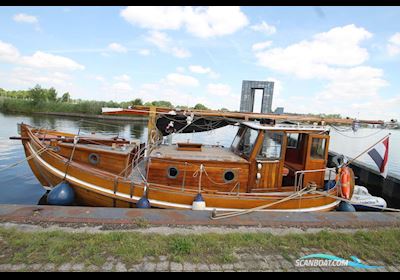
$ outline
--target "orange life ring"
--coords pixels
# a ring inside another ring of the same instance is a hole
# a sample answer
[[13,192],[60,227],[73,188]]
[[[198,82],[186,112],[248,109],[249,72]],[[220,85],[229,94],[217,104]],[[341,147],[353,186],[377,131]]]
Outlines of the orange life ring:
[[346,199],[350,199],[352,195],[352,185],[354,185],[351,171],[349,167],[342,167],[340,171],[340,182],[341,192],[341,196]]

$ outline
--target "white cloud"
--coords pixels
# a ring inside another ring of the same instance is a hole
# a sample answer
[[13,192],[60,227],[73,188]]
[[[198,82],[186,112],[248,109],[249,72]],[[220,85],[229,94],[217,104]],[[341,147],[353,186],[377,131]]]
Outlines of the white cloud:
[[114,83],[111,87],[111,90],[118,93],[128,93],[133,91],[133,89],[131,85],[129,83],[125,82],[116,82],[118,83]]
[[122,75],[113,77],[115,78],[114,79],[114,80],[124,82],[128,82],[132,79],[131,78],[129,75],[125,74]]
[[189,68],[190,71],[194,73],[202,74],[206,74],[211,72],[211,68],[207,68],[200,65],[190,65]]
[[400,54],[400,32],[398,32],[391,36],[388,41],[387,48],[388,53],[390,56],[394,56]]
[[19,51],[13,45],[0,41],[0,61],[13,62],[17,62],[18,58],[19,60],[20,55]]
[[141,85],[141,90],[148,91],[156,91],[160,89],[160,85],[157,83],[146,83]]
[[140,49],[138,52],[139,54],[143,56],[147,56],[150,55],[150,50],[146,49]]
[[42,70],[38,71],[34,69],[22,67],[15,67],[12,71],[8,80],[11,84],[16,85],[27,87],[32,87],[37,84],[44,86],[51,87],[53,86],[64,87],[72,84],[71,83],[72,77],[69,75],[61,72],[45,71]]
[[256,25],[252,25],[250,28],[255,31],[265,33],[267,35],[271,35],[276,33],[276,27],[272,25],[270,25],[264,21],[260,22],[262,23]]
[[190,76],[177,73],[170,73],[172,74],[168,74],[164,80],[166,84],[176,86],[184,86],[195,87],[199,86],[199,81],[195,78]]
[[366,102],[362,100],[358,103],[352,104],[351,108],[355,111],[363,113],[363,118],[370,119],[380,119],[384,118],[384,120],[389,120],[394,118],[395,119],[400,120],[400,114],[398,109],[400,106],[400,93],[398,95],[388,99],[375,98]]
[[166,33],[158,31],[150,31],[148,37],[147,35],[146,40],[157,47],[160,51],[174,55],[175,57],[182,58],[186,58],[191,56],[191,53],[187,50],[181,47],[177,46],[176,45],[176,44]]
[[184,27],[186,31],[195,36],[205,38],[216,36],[221,36],[231,34],[235,32],[248,24],[248,20],[245,14],[241,12],[240,7],[228,6],[230,7],[220,7],[216,6],[206,7],[177,7],[173,6],[161,7],[144,6],[140,7],[128,7],[122,10],[120,14],[125,20],[134,25],[153,30],[177,30]]
[[400,32],[398,32],[391,36],[390,40],[389,38],[389,43],[395,44],[396,45],[400,45]]
[[220,83],[214,84],[213,85],[212,83],[207,85],[207,92],[212,95],[214,96],[227,97],[231,95],[232,93],[231,87],[229,85]]
[[240,7],[230,6],[224,6],[220,7],[216,6],[206,7],[208,8],[198,7],[194,8],[190,7],[185,7],[186,18],[186,30],[195,36],[203,38],[233,34],[234,33],[248,24],[248,20],[245,14],[241,12]]
[[103,76],[97,75],[98,76],[94,76],[93,78],[98,81],[101,82],[103,82],[103,84],[106,80]]
[[337,27],[330,30],[328,32],[316,34],[311,41],[304,40],[284,48],[275,48],[264,51],[260,51],[255,53],[260,65],[280,72],[297,75],[297,77],[306,79],[319,77],[326,78],[331,75],[331,66],[353,66],[361,64],[367,60],[369,56],[367,50],[358,45],[363,41],[373,36],[372,34],[363,28],[356,27],[355,25],[348,25],[343,27]]
[[206,105],[212,108],[219,109],[223,107],[233,110],[237,110],[240,103],[240,94],[238,91],[236,94],[232,92],[232,89],[230,85],[222,83],[211,83],[207,85],[207,91],[206,89],[207,95],[206,94],[207,100]]
[[158,6],[131,6],[133,7],[128,7],[122,10],[120,14],[125,20],[134,25],[138,25],[143,28],[146,28],[158,30],[167,30],[165,29],[175,30],[180,28],[184,19],[183,9],[182,7],[164,6],[166,7]]
[[174,47],[171,49],[171,53],[176,57],[181,58],[186,58],[191,56],[191,53],[187,50],[183,48],[178,47]]
[[13,16],[13,20],[17,22],[22,23],[37,24],[38,22],[38,20],[36,16],[26,14],[22,13],[20,13]]
[[111,51],[121,53],[126,53],[128,51],[127,48],[120,44],[113,42],[115,43],[110,43],[108,46],[108,50]]
[[40,51],[36,51],[32,56],[22,56],[16,48],[10,44],[0,41],[0,61],[10,62],[9,63],[31,67],[47,69],[63,70],[67,70],[71,71],[76,70],[83,70],[85,67],[82,65],[69,58],[61,56],[51,54]]
[[209,78],[214,79],[220,78],[219,77],[220,75],[212,70],[212,69],[208,67],[204,67],[200,65],[191,65],[190,64],[189,69],[192,73],[201,74],[208,74]]
[[38,51],[31,56],[26,56],[20,57],[19,63],[27,66],[39,68],[67,70],[71,71],[76,70],[82,70],[86,67],[66,57],[50,54]]
[[261,42],[253,44],[252,46],[252,50],[255,51],[260,51],[265,49],[271,46],[272,45],[272,41],[264,41],[266,42]]
[[167,49],[171,43],[172,40],[170,39],[166,33],[157,31],[151,31],[146,39],[148,41],[159,48],[160,49]]
[[[314,35],[311,40],[304,40],[285,47],[268,49],[263,51],[255,51],[259,64],[274,71],[286,74],[290,74],[301,79],[315,79],[327,81],[322,90],[302,96],[302,100],[295,99],[299,96],[292,95],[281,100],[283,104],[278,105],[290,108],[286,111],[299,112],[311,112],[315,113],[326,112],[337,113],[347,116],[356,116],[353,106],[361,100],[366,101],[379,99],[379,91],[389,83],[384,79],[384,73],[382,69],[372,67],[363,64],[369,59],[368,50],[360,45],[373,35],[363,28],[351,25],[341,27],[336,27],[326,32]],[[369,117],[367,112],[363,117]]]

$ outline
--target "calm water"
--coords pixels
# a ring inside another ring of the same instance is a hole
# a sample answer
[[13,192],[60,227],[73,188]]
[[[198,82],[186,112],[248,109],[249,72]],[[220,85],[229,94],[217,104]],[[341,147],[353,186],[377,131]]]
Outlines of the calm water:
[[[81,121],[77,118],[72,118],[49,116],[7,115],[0,113],[0,169],[15,162],[25,159],[25,155],[20,141],[14,140],[9,140],[9,136],[17,136],[17,123],[23,122],[36,127],[61,130],[67,132],[76,133],[81,129],[81,135],[90,134],[95,130],[97,135],[111,136],[120,136],[130,140],[135,139],[146,141],[147,135],[147,121],[124,122],[114,121],[102,121],[102,125],[95,121],[91,120]],[[389,174],[400,177],[400,154],[398,151],[400,148],[400,130],[361,129],[355,134],[352,132],[345,132],[340,134],[333,130],[331,132],[331,139],[330,150],[341,153],[353,157],[390,132],[392,133],[390,141],[389,170]],[[5,204],[37,204],[45,192],[40,185],[32,173],[27,163],[24,162],[16,167],[0,172],[0,203]],[[238,128],[230,127],[226,127],[210,132],[191,134],[182,134],[174,137],[174,142],[179,141],[183,141],[200,142],[208,144],[218,144],[226,146],[230,146],[232,140]],[[367,164],[374,165],[373,161],[368,156],[364,156],[359,159]]]

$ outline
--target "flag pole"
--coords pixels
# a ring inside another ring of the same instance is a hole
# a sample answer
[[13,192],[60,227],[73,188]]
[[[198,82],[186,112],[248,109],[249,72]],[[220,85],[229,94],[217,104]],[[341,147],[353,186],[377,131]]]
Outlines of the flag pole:
[[374,144],[370,146],[356,157],[352,159],[343,166],[347,166],[349,165],[358,158],[362,156],[364,154],[370,150],[376,145],[382,141],[387,138],[392,134],[390,133],[378,141]]

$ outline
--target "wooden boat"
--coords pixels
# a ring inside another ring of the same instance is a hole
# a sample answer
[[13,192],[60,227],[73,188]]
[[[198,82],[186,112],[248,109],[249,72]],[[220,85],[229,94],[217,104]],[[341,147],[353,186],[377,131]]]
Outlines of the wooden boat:
[[[333,197],[341,194],[340,183],[324,192],[325,175],[333,170],[326,168],[329,143],[329,128],[325,126],[308,125],[276,124],[272,122],[245,121],[236,119],[234,125],[238,126],[238,131],[230,147],[210,146],[194,143],[163,144],[153,138],[147,145],[143,143],[133,143],[120,138],[106,139],[93,136],[87,137],[50,130],[37,129],[25,124],[20,125],[21,140],[31,169],[40,182],[49,191],[62,181],[68,181],[74,190],[77,203],[81,205],[111,207],[134,207],[142,197],[146,196],[154,208],[192,209],[192,204],[199,192],[205,201],[205,210],[230,211],[240,211],[265,206],[261,211],[288,211],[305,212],[334,210],[340,201]],[[354,187],[354,176],[351,172],[351,193]],[[314,193],[312,188],[325,193]],[[161,134],[154,133],[162,139]],[[169,117],[177,115],[170,113]]]

